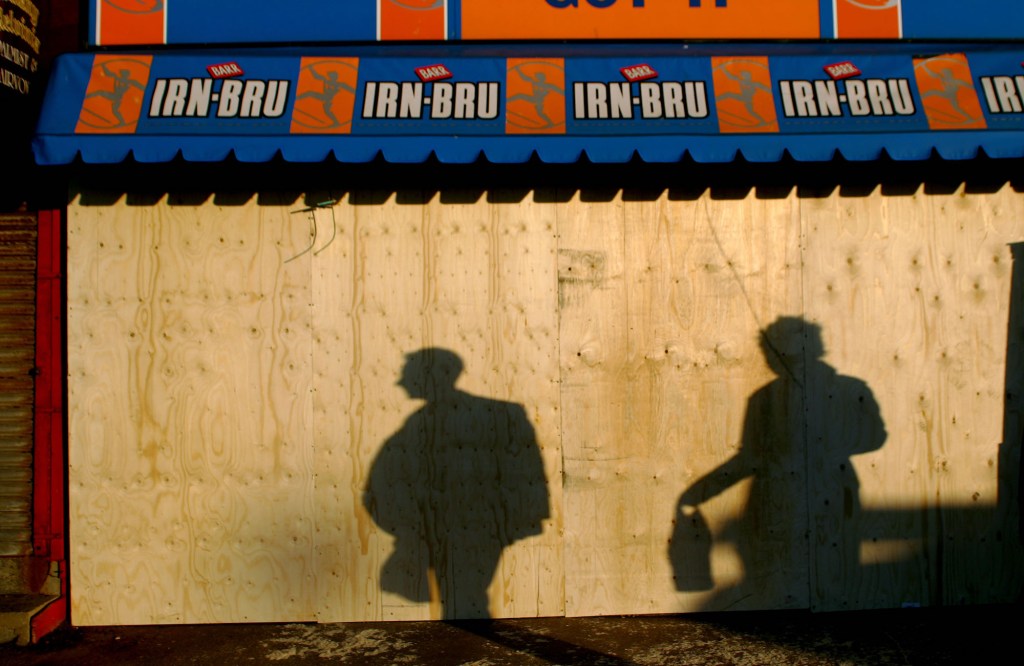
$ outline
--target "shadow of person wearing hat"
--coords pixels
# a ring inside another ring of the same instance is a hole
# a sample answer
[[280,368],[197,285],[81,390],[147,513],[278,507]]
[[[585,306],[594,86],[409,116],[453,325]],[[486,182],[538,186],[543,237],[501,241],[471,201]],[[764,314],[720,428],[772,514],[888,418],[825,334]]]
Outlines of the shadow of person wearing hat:
[[[842,375],[823,360],[825,353],[820,327],[797,317],[780,317],[760,333],[759,342],[766,361],[776,378],[756,391],[748,400],[740,447],[733,456],[692,483],[681,495],[676,508],[675,527],[669,554],[679,591],[715,590],[703,606],[708,610],[760,608],[766,602],[775,607],[805,607],[808,587],[808,538],[829,540],[827,551],[835,550],[846,571],[855,573],[858,565],[860,484],[850,456],[878,450],[888,437],[878,404],[867,384],[858,378]],[[711,535],[700,505],[749,479],[749,490],[743,510]],[[715,584],[711,569],[711,542],[731,544],[742,563],[742,577],[723,584]]]
[[514,542],[541,533],[543,521],[549,517],[549,497],[543,465],[534,430],[522,405],[471,395],[454,386],[464,367],[458,355],[446,349],[426,348],[407,354],[399,385],[413,398],[425,401],[385,443],[372,464],[362,503],[378,525],[395,538],[394,549],[381,571],[381,588],[416,602],[429,601],[440,606],[440,619],[490,617],[488,590],[504,549]]

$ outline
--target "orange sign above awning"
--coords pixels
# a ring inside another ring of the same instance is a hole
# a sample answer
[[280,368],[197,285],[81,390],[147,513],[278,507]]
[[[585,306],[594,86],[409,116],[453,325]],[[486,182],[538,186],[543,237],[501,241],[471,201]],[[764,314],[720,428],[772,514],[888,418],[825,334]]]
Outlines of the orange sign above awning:
[[727,0],[538,0],[461,0],[462,38],[467,39],[634,39],[689,38],[770,39],[791,38],[817,39],[820,35],[819,0]]

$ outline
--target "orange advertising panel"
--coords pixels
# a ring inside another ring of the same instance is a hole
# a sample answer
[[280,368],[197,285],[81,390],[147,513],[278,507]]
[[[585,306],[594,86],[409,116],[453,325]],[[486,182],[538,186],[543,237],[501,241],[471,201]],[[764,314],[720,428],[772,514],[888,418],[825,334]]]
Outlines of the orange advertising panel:
[[870,38],[897,39],[901,37],[901,13],[900,0],[833,0],[835,5],[836,37],[846,39]]
[[767,57],[714,57],[712,61],[713,78],[716,106],[718,110],[719,128],[722,133],[767,133],[780,131],[776,114],[769,65]]
[[302,58],[296,88],[296,93],[290,129],[290,133],[347,134],[351,132],[357,86],[359,58]]
[[566,130],[566,84],[564,60],[559,58],[513,58],[507,60],[506,134],[564,134]]
[[442,40],[446,39],[445,4],[444,0],[379,0],[380,40]]
[[816,38],[820,37],[819,0],[636,0],[462,0],[462,38],[467,39],[559,39],[748,38]]
[[165,44],[165,0],[105,0],[97,5],[98,30],[98,43],[102,45],[137,44]]
[[984,129],[987,125],[976,90],[966,56],[962,54],[946,54],[934,57],[914,60],[914,71],[920,95],[929,126],[932,130]]
[[95,55],[93,65],[75,131],[80,134],[130,134],[136,131],[149,78],[153,56],[125,55]]

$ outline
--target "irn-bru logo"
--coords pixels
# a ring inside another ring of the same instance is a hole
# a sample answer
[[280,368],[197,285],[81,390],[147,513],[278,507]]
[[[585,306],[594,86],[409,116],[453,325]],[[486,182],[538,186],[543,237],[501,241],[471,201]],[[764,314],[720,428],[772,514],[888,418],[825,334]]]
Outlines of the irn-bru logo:
[[997,75],[995,76],[983,76],[979,79],[984,95],[989,113],[996,115],[1001,114],[1024,114],[1024,75]]
[[147,118],[202,118],[263,119],[278,118],[284,115],[291,82],[285,79],[271,79],[195,78],[173,77],[155,79],[147,113]]
[[510,58],[507,63],[506,134],[564,134],[566,127],[566,86],[564,61],[559,58],[544,59]]
[[885,78],[848,79],[839,81],[833,79],[817,80],[780,80],[777,84],[784,118],[807,118],[852,116],[859,118],[905,116],[911,116],[917,113],[910,83],[906,77]]
[[358,80],[359,58],[302,58],[296,90],[290,133],[349,134],[351,130]]
[[122,55],[96,55],[75,131],[82,134],[108,133],[113,134],[129,134],[135,132],[141,114],[144,97],[150,74],[152,56]]
[[931,129],[936,130],[967,129],[983,129],[987,126],[973,82],[966,56],[962,54],[948,54],[929,58],[914,59],[914,70],[921,100]]
[[363,98],[360,118],[368,120],[495,120],[499,114],[501,83],[496,81],[437,81],[433,82],[413,81],[366,81],[363,86]]
[[779,131],[772,88],[772,84],[767,57],[713,57],[712,62],[715,98],[719,121],[719,128],[722,133],[759,133]]

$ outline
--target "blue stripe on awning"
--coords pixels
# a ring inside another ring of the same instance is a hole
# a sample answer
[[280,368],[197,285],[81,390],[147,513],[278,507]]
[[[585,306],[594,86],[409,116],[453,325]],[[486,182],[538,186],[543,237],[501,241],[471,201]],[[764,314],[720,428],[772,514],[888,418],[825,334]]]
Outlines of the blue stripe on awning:
[[218,161],[266,162],[279,156],[288,162],[370,162],[421,163],[433,157],[444,163],[468,163],[483,158],[495,163],[524,163],[535,156],[548,163],[622,163],[638,157],[646,162],[727,162],[741,157],[752,162],[774,162],[788,154],[799,161],[874,160],[885,154],[896,160],[921,160],[935,153],[946,159],[1024,156],[1024,45],[993,44],[910,46],[896,43],[870,46],[829,44],[657,45],[509,45],[324,48],[311,53],[284,49],[71,54],[57,59],[33,145],[39,164],[143,162]]
[[535,155],[544,163],[572,163],[585,159],[595,163],[625,163],[637,156],[648,163],[673,163],[689,157],[700,163],[731,162],[741,157],[750,162],[780,162],[786,153],[798,161],[827,161],[840,156],[850,161],[871,161],[886,154],[894,160],[905,161],[929,159],[933,151],[946,160],[967,160],[983,154],[992,158],[1024,158],[1024,132],[1001,133],[967,132],[952,136],[923,134],[860,136],[822,135],[801,138],[749,136],[738,139],[719,137],[603,137],[598,140],[567,137],[523,139],[438,138],[352,137],[324,140],[307,137],[290,137],[286,140],[262,137],[77,137],[37,136],[34,146],[37,162],[44,165],[69,164],[80,158],[85,164],[112,164],[131,159],[141,163],[164,163],[180,157],[189,162],[217,162],[233,159],[249,163],[269,162],[279,155],[287,162],[306,163],[333,160],[344,163],[367,163],[380,157],[391,163],[422,163],[435,156],[442,163],[460,164],[471,163],[482,157],[493,163],[525,163]]

